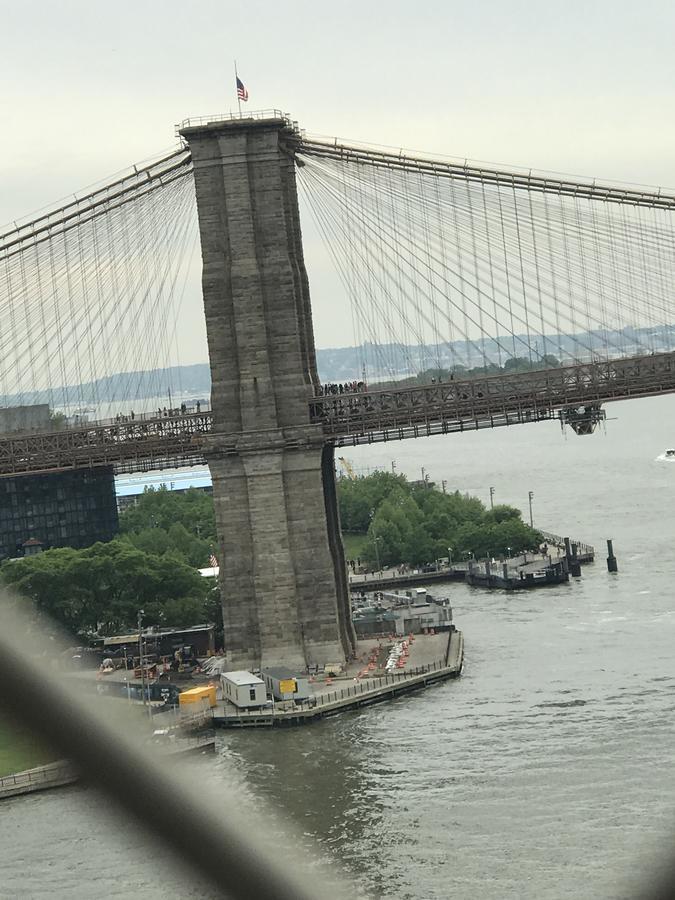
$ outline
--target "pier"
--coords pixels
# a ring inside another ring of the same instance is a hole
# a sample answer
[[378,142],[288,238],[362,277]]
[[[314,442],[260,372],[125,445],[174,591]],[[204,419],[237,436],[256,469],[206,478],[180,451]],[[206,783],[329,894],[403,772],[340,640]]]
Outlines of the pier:
[[477,560],[423,567],[410,571],[395,567],[370,573],[353,574],[348,577],[351,592],[369,592],[385,590],[395,587],[415,587],[439,582],[462,581],[478,586],[493,588],[515,589],[535,587],[567,581],[562,570],[566,564],[569,574],[580,575],[580,566],[593,563],[595,559],[595,549],[591,545],[541,530],[548,547],[547,554],[529,552],[497,560]]
[[469,566],[465,573],[465,582],[472,586],[513,591],[549,586],[565,583],[569,581],[569,566],[565,557],[561,557],[554,562],[549,556],[529,563],[521,563],[514,569],[510,568],[509,561],[499,564],[492,564],[488,560]]
[[[401,672],[376,674],[362,679],[357,676],[362,663],[357,660],[349,665],[343,677],[329,678],[314,684],[313,697],[301,703],[277,704],[270,709],[240,710],[227,701],[219,702],[214,713],[214,725],[227,728],[289,726],[309,724],[340,713],[379,703],[438,682],[459,676],[463,667],[464,645],[462,633],[455,630],[434,635],[419,635],[415,638],[409,662]],[[373,648],[393,643],[393,639],[382,638],[378,640],[359,641],[357,646],[362,658]]]

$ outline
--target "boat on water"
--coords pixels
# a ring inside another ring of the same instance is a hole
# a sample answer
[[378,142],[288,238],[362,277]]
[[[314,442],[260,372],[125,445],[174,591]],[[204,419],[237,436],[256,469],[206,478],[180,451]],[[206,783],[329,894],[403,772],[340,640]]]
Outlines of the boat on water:
[[675,460],[675,448],[670,448],[672,449],[666,449],[664,453],[664,458],[667,459],[671,459]]

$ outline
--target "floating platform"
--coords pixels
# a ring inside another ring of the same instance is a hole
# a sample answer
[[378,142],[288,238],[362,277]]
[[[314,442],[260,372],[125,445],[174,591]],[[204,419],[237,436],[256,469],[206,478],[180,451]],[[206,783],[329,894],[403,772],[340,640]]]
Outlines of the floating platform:
[[[593,563],[595,558],[595,549],[590,545],[546,532],[541,532],[550,547],[557,551],[546,556],[527,552],[511,558],[501,559],[498,563],[485,560],[473,561],[418,570],[402,572],[395,568],[373,573],[349,575],[350,591],[366,593],[385,590],[394,587],[408,587],[425,586],[435,582],[462,581],[477,586],[495,589],[517,590],[563,583],[569,580],[569,574],[580,575],[580,566]],[[496,568],[507,564],[508,575]],[[538,575],[546,569],[552,570],[546,575]],[[567,568],[567,576],[561,570]]]
[[472,586],[509,591],[530,589],[556,585],[569,582],[570,574],[564,558],[561,562],[550,564],[535,563],[519,567],[516,571],[509,570],[505,563],[501,573],[492,571],[490,565],[479,568],[471,567],[466,573],[465,582]]

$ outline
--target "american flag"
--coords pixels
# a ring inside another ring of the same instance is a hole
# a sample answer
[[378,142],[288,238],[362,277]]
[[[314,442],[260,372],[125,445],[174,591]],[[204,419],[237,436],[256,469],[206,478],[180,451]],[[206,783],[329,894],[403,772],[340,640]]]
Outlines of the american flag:
[[211,553],[209,560],[211,567],[214,568],[218,567],[218,562],[217,558],[215,554]]
[[242,81],[236,76],[237,94],[239,100],[248,101],[248,92]]

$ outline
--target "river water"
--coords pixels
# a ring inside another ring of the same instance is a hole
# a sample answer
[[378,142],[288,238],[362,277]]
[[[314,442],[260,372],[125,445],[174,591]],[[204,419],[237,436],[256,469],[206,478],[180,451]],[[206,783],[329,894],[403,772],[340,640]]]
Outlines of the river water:
[[[220,733],[217,757],[195,763],[214,789],[232,781],[244,805],[273,804],[299,825],[301,835],[356,878],[367,897],[424,900],[447,898],[619,898],[635,896],[675,832],[675,782],[671,768],[675,747],[675,604],[672,597],[675,580],[675,463],[657,459],[666,447],[675,446],[675,397],[612,404],[606,433],[580,438],[548,423],[358,449],[347,454],[356,467],[395,465],[413,479],[423,465],[432,479],[488,499],[491,485],[497,500],[527,508],[528,491],[532,491],[535,525],[597,545],[599,560],[571,584],[512,596],[448,584],[445,590],[467,643],[464,677],[372,709],[347,714],[301,730]],[[146,898],[198,896],[155,855],[151,862],[132,828],[119,829],[93,791],[75,788],[8,802],[0,810],[0,897],[91,897],[103,884],[107,895]],[[604,539],[614,538],[620,573],[608,575],[604,561]]]

